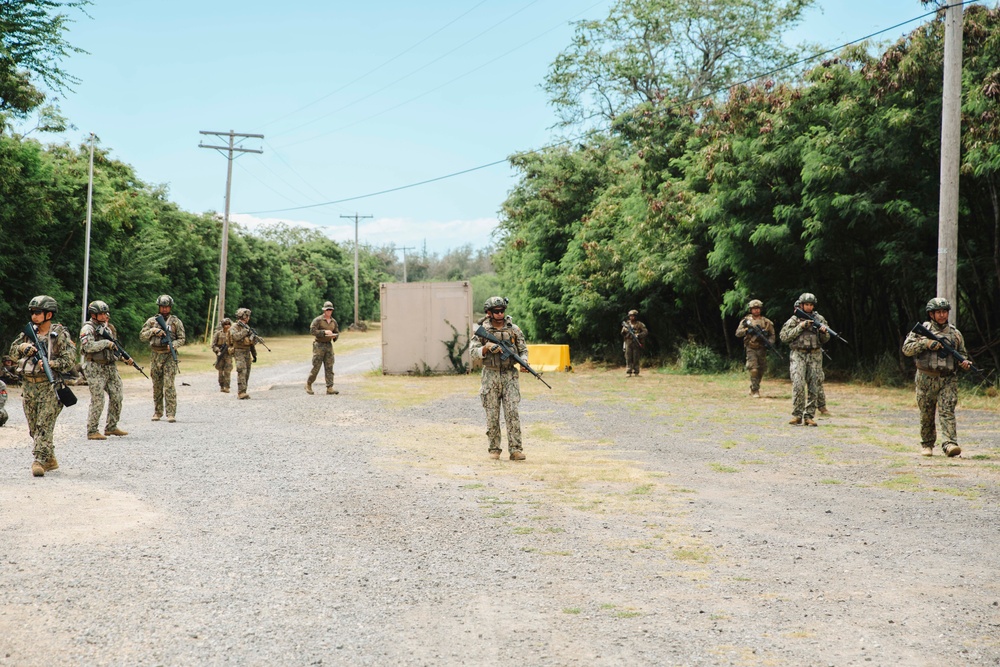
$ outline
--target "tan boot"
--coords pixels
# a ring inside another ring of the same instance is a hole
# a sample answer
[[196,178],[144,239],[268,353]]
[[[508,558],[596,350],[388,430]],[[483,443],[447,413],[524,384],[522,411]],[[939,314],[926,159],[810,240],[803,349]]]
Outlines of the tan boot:
[[162,417],[162,414],[158,413],[154,413],[153,418],[152,416],[151,421],[160,421]]
[[326,392],[326,394],[330,395],[334,395],[339,394],[339,391],[335,389],[332,387],[327,387]]
[[55,456],[53,455],[45,462],[42,465],[45,471],[47,472],[55,470],[59,468],[59,465]]
[[923,446],[921,449],[921,455],[925,457],[929,457],[933,456],[933,447],[929,446]]
[[223,387],[219,389],[221,393],[230,393],[230,388],[228,387]]
[[497,450],[498,451],[490,451],[489,454],[490,458],[494,460],[499,460],[499,459],[501,455],[501,451]]
[[804,419],[804,423],[806,426],[810,426],[814,427],[818,426],[816,422],[812,419],[808,417]]
[[521,450],[518,450],[510,452],[510,460],[521,461],[525,460],[525,455]]
[[168,423],[172,423],[176,422],[176,420],[174,416],[168,416],[166,420]]
[[128,432],[122,430],[116,427],[112,429],[105,429],[105,436],[127,436]]
[[825,408],[819,408],[819,413],[825,416],[830,416],[831,414],[829,410],[828,409],[824,407]]
[[244,392],[239,392],[238,395],[238,399],[242,400],[250,398],[249,394]]
[[95,431],[96,432],[91,432],[87,435],[88,440],[105,440],[108,438],[100,433]]
[[44,476],[45,472],[44,467],[41,462],[36,460],[32,463],[31,470],[33,477],[40,477]]
[[788,423],[791,425],[801,425],[802,423],[802,418],[798,417],[793,417]]
[[310,395],[314,395],[314,392],[312,388],[312,384],[311,382],[307,382],[305,386],[305,389],[306,393]]
[[960,455],[962,451],[958,444],[950,443],[944,446],[944,453],[949,457],[955,457]]

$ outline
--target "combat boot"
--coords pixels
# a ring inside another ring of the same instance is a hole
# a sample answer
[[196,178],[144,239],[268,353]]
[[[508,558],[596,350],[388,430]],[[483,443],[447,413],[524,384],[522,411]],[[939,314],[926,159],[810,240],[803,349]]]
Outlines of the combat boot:
[[806,426],[810,426],[814,427],[818,426],[816,422],[812,419],[808,417],[804,418],[804,423]]
[[56,457],[53,455],[46,462],[42,464],[43,467],[46,472],[52,471],[58,469],[59,467]]
[[501,455],[501,451],[497,450],[493,451],[490,451],[489,454],[490,458],[494,460],[499,460],[499,459]]
[[36,460],[32,463],[31,470],[33,477],[40,477],[44,476],[45,472],[44,467],[40,461]]
[[829,410],[827,408],[823,407],[824,408],[819,408],[819,413],[825,416],[830,416],[831,414]]
[[335,389],[332,387],[327,387],[326,392],[329,395],[334,395],[339,394],[339,391]]
[[105,440],[108,438],[95,430],[94,432],[90,432],[87,436],[88,440]]
[[798,417],[793,417],[788,423],[791,425],[801,425],[802,423],[802,418]]
[[230,393],[230,391],[229,387],[223,387],[219,389],[221,393]]
[[176,422],[176,420],[174,416],[168,416],[166,420],[168,423],[172,423]]
[[525,460],[525,454],[520,450],[510,451],[510,460],[521,461]]
[[128,432],[122,430],[116,427],[111,429],[105,429],[104,434],[107,436],[124,436],[128,435]]
[[759,391],[753,390],[752,390],[750,394],[751,398],[761,398]]
[[933,446],[922,446],[921,451],[921,455],[927,457],[931,457],[933,454]]
[[242,400],[250,398],[249,394],[244,392],[240,392],[239,394],[238,392],[238,399]]
[[162,417],[162,413],[154,413],[153,418],[152,416],[151,421],[160,421]]
[[314,392],[312,388],[312,384],[311,382],[307,382],[305,386],[305,389],[306,393],[310,395],[314,395]]
[[955,457],[960,455],[962,450],[958,445],[953,443],[950,443],[944,446],[944,453],[949,457]]

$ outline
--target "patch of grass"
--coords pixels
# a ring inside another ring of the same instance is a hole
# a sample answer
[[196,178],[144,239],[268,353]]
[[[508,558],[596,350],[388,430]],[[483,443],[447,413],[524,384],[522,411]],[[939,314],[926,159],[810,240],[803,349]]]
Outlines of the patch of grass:
[[836,479],[831,479],[823,479],[819,481],[820,484],[833,485],[838,485],[844,483],[840,480]]
[[642,615],[642,613],[638,611],[632,610],[624,610],[618,611],[614,614],[617,618],[625,619],[638,617]]
[[682,547],[674,550],[673,555],[675,560],[691,562],[696,562],[704,564],[709,562],[710,558],[707,548],[690,548]]
[[555,534],[562,533],[566,532],[565,529],[558,527],[547,527],[541,531],[545,533]]
[[711,468],[717,472],[728,473],[735,473],[740,472],[739,468],[734,467],[715,462],[712,462],[707,465]]
[[919,478],[912,474],[908,473],[903,473],[895,476],[878,484],[878,486],[892,490],[905,491],[916,491],[921,489],[921,484]]
[[769,462],[759,459],[748,459],[746,460],[741,460],[738,462],[742,465],[765,465]]
[[562,610],[563,613],[566,614],[576,615],[581,613],[583,609],[576,607],[569,607]]
[[464,485],[460,488],[467,489],[478,489],[485,488],[485,485],[481,483],[474,483],[470,484]]
[[971,500],[976,500],[980,498],[980,494],[976,491],[969,489],[959,489],[951,487],[931,487],[930,490],[934,492],[952,496],[965,498]]
[[511,515],[512,511],[509,509],[504,509],[487,515],[488,518],[503,518]]
[[651,493],[653,489],[653,484],[645,484],[634,488],[630,493],[633,495],[647,495]]
[[618,606],[617,605],[609,603],[604,603],[600,605],[600,609],[605,610],[609,610],[614,609]]
[[534,532],[534,528],[530,527],[515,527],[512,531],[516,534],[523,535],[530,534]]
[[739,443],[734,440],[724,440],[721,444],[722,448],[728,450],[737,447]]

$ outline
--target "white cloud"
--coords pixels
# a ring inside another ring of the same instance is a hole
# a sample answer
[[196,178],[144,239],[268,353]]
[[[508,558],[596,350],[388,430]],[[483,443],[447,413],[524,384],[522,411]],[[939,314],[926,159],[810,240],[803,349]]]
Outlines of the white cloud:
[[[476,249],[488,246],[491,242],[491,235],[499,222],[494,218],[480,218],[468,220],[422,221],[404,218],[359,219],[358,236],[361,243],[378,246],[393,245],[400,247],[411,247],[421,251],[425,242],[428,252],[442,254],[451,249],[470,244]],[[339,242],[353,243],[355,235],[354,222],[350,219],[342,219],[335,223],[326,224],[283,218],[262,218],[247,214],[231,214],[230,219],[251,232],[265,226],[281,223],[291,226],[322,230],[330,238]]]

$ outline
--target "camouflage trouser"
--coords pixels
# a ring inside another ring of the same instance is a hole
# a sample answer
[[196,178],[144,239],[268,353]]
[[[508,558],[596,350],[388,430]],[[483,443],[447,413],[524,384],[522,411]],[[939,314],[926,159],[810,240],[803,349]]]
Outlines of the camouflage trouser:
[[5,407],[8,397],[6,384],[0,379],[0,427],[4,426],[8,419],[8,414],[5,409]]
[[792,349],[790,353],[790,374],[793,386],[793,416],[812,419],[816,412],[818,396],[822,385],[822,351],[818,349],[809,351]]
[[642,349],[632,341],[627,341],[624,345],[625,360],[628,373],[638,375],[640,371],[640,361]]
[[29,430],[29,434],[34,442],[33,452],[35,460],[45,463],[54,455],[53,437],[55,422],[63,407],[59,402],[54,388],[48,382],[33,383],[25,382],[23,386],[23,407]]
[[225,389],[230,389],[231,377],[233,366],[232,356],[228,352],[223,354],[221,364],[217,361],[218,375],[218,380],[220,388]]
[[508,451],[513,452],[522,451],[521,426],[518,411],[518,407],[520,399],[518,371],[514,369],[501,371],[484,368],[482,372],[481,393],[481,400],[486,412],[487,424],[488,448],[490,452],[501,452],[500,412],[502,404],[507,433]]
[[233,350],[233,357],[235,361],[237,376],[238,393],[246,393],[252,364],[252,360],[251,353],[249,348],[238,348]]
[[750,376],[750,390],[753,392],[759,392],[760,383],[767,366],[767,352],[766,348],[757,349],[746,347],[746,369]]
[[88,434],[98,432],[100,417],[104,410],[105,398],[105,392],[108,396],[109,400],[106,430],[112,430],[117,427],[121,413],[123,398],[123,387],[121,378],[114,363],[103,365],[87,361],[84,365],[84,374],[87,380],[91,398],[87,424]]
[[822,356],[820,357],[819,380],[819,385],[817,393],[817,397],[816,406],[818,410],[826,409],[825,380],[825,373],[822,367]]
[[921,432],[921,444],[925,447],[934,447],[936,440],[935,411],[943,434],[942,448],[948,444],[957,444],[957,433],[955,413],[958,397],[958,385],[957,376],[934,377],[917,371],[915,380],[917,404],[920,412]]
[[154,411],[158,415],[164,415],[164,406],[166,416],[173,418],[176,414],[177,401],[176,397],[175,378],[178,368],[170,353],[160,353],[152,350],[151,355],[150,374],[153,386]]
[[334,372],[333,370],[335,359],[332,343],[321,343],[313,341],[312,369],[307,381],[310,385],[316,380],[321,366],[325,366],[325,381],[328,388],[333,387],[334,383]]

